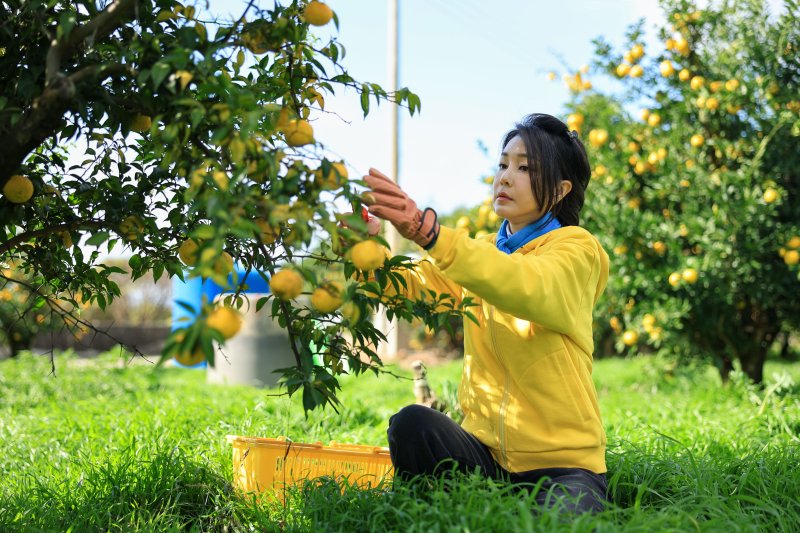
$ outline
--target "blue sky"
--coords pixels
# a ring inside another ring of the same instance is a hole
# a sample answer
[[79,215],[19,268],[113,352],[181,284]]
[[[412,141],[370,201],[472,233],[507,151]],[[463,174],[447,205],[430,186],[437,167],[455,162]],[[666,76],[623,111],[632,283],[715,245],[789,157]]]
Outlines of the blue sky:
[[[627,26],[645,17],[647,30],[662,17],[655,0],[593,0],[554,2],[513,0],[400,0],[400,86],[407,86],[421,97],[422,112],[412,118],[402,109],[400,121],[400,184],[419,205],[431,206],[444,214],[461,205],[477,205],[488,193],[488,187],[480,183],[480,177],[492,172],[502,134],[526,113],[545,112],[565,118],[562,111],[569,95],[562,81],[548,82],[546,74],[553,69],[563,74],[566,65],[574,70],[592,59],[592,39],[602,34],[611,43],[621,43]],[[388,173],[390,165],[389,106],[384,104],[370,112],[365,120],[355,91],[326,96],[326,109],[337,112],[315,117],[315,135],[330,151],[347,161],[352,177],[365,173],[371,165]],[[328,0],[340,20],[338,38],[348,51],[342,63],[355,78],[388,87],[387,1],[383,0]],[[240,15],[244,4],[237,0],[211,0],[210,10],[215,13]],[[316,32],[323,39],[335,31],[332,23]],[[488,158],[478,147],[479,140],[489,148]]]

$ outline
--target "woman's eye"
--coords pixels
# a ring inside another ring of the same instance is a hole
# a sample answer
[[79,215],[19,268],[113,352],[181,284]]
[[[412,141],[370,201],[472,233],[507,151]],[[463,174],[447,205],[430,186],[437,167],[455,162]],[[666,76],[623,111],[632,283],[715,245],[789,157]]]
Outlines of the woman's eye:
[[499,163],[498,166],[498,168],[503,169],[507,168],[507,165],[503,163]]
[[523,165],[519,167],[519,170],[527,172],[528,171],[528,167]]

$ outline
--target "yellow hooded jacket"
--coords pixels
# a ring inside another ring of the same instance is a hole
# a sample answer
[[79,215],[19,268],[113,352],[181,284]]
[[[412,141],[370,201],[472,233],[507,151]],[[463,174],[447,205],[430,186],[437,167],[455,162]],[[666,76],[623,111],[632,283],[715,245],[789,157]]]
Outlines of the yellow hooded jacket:
[[470,309],[480,324],[464,319],[464,365],[458,400],[465,415],[461,426],[488,446],[498,464],[511,473],[551,467],[580,467],[599,473],[605,473],[605,437],[592,376],[592,310],[606,286],[609,273],[608,255],[594,236],[579,226],[565,226],[534,239],[510,255],[495,249],[495,234],[474,240],[464,231],[442,227],[437,242],[429,251],[430,259],[418,262],[413,275],[406,276],[409,297],[425,297],[422,288],[450,294],[459,300],[468,295],[479,305]]

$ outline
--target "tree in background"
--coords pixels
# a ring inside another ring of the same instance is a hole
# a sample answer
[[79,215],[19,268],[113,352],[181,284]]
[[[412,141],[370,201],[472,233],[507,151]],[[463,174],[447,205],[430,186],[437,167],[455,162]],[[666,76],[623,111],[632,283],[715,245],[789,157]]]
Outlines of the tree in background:
[[596,41],[595,73],[616,78],[624,90],[619,94],[606,94],[593,89],[579,73],[566,77],[572,93],[568,123],[580,132],[589,149],[593,170],[584,213],[585,225],[598,236],[612,257],[612,274],[598,321],[616,334],[618,350],[648,346],[661,352],[687,357],[709,356],[726,381],[736,359],[748,376],[760,384],[767,352],[780,330],[798,332],[797,296],[800,292],[798,253],[800,246],[800,153],[797,148],[800,137],[800,25],[798,2],[786,1],[779,13],[770,14],[762,0],[713,1],[705,10],[683,0],[662,1],[669,25],[658,30],[662,45],[645,50],[641,23],[630,29],[624,50],[617,50],[602,39]]
[[[313,132],[313,119],[325,111],[325,95],[348,88],[359,92],[365,116],[373,100],[407,106],[412,114],[419,109],[419,98],[405,88],[389,94],[377,84],[356,82],[339,64],[345,48],[334,38],[325,43],[313,35],[312,27],[338,22],[329,7],[318,1],[292,1],[265,9],[242,3],[242,16],[232,21],[214,20],[199,8],[172,0],[46,1],[0,0],[0,243],[0,263],[16,265],[21,277],[12,279],[36,295],[36,304],[89,326],[73,311],[65,312],[55,305],[56,300],[105,306],[121,294],[111,275],[123,270],[100,261],[101,248],[130,250],[129,276],[201,276],[226,286],[235,262],[270,277],[272,296],[246,303],[235,281],[224,303],[204,305],[198,321],[179,330],[168,343],[163,356],[194,360],[213,357],[212,341],[222,342],[239,330],[241,305],[266,305],[288,331],[297,364],[284,372],[288,393],[302,389],[304,408],[337,403],[338,373],[381,369],[373,346],[384,337],[364,317],[381,303],[402,319],[420,316],[434,327],[460,311],[433,299],[412,302],[400,296],[383,296],[386,286],[400,283],[399,271],[411,265],[403,256],[385,260],[379,241],[367,239],[356,182],[349,182],[345,162],[329,159]],[[64,149],[71,144],[85,156],[81,163],[69,167]],[[322,346],[322,361],[314,360],[309,345]],[[294,300],[303,292],[311,295],[309,306]],[[357,270],[376,272],[371,278],[351,275]],[[319,264],[332,266],[329,275],[320,275]]]

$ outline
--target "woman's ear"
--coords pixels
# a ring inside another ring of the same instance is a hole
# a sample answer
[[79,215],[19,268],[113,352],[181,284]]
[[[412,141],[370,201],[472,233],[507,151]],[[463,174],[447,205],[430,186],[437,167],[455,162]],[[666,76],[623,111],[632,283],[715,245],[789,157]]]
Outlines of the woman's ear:
[[568,180],[562,180],[560,184],[560,191],[556,203],[560,202],[572,189],[572,182]]

